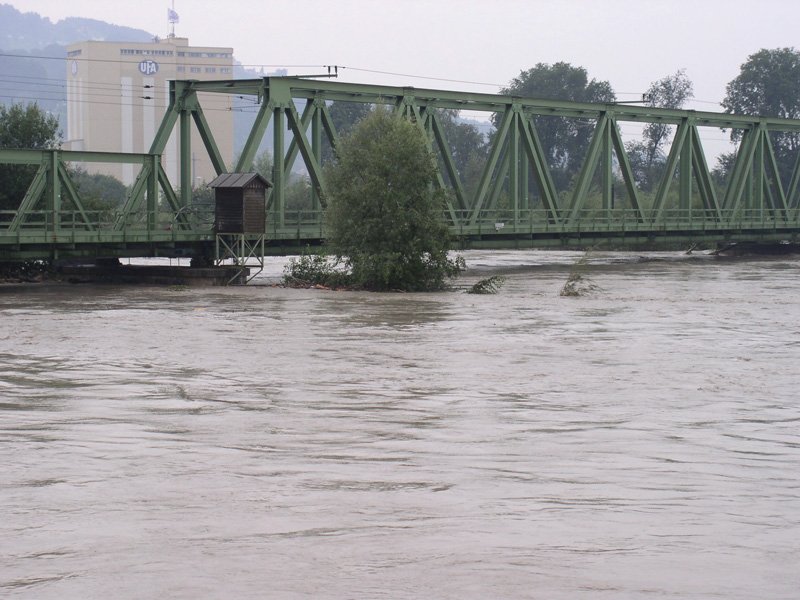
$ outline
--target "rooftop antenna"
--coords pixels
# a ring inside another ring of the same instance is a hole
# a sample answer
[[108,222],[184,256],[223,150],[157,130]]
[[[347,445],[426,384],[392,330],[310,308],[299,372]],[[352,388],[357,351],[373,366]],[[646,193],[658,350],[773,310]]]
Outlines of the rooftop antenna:
[[167,9],[168,21],[170,25],[170,32],[168,37],[171,39],[175,37],[175,24],[179,22],[179,16],[175,9],[175,4],[174,0],[172,0],[172,7]]

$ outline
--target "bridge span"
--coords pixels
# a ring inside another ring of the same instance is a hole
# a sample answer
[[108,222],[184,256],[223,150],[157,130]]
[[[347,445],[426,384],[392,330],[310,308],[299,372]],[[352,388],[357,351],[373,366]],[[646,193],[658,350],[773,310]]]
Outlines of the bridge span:
[[[447,192],[442,216],[449,224],[455,248],[550,247],[665,243],[796,242],[800,233],[800,159],[789,173],[779,167],[774,146],[775,135],[800,133],[800,121],[614,104],[593,104],[403,87],[374,86],[288,77],[268,77],[254,80],[172,81],[170,104],[147,154],[135,154],[60,150],[0,149],[0,166],[29,171],[30,183],[16,210],[0,212],[0,260],[161,256],[221,257],[235,247],[248,254],[290,253],[324,241],[325,161],[340,139],[330,108],[333,102],[384,105],[416,123],[423,130],[438,161],[437,184]],[[191,158],[195,150],[207,152],[218,173],[247,171],[265,143],[273,157],[272,188],[268,189],[265,236],[214,231],[214,205],[198,202],[192,193]],[[201,100],[205,94],[229,94],[251,98],[259,109],[237,164],[227,166],[203,113]],[[120,163],[133,165],[138,174],[123,205],[112,210],[90,211],[71,175],[74,165]],[[643,189],[628,153],[620,127],[629,123],[673,125],[674,136],[659,180]],[[556,119],[591,131],[580,170],[567,187],[558,189],[538,132]],[[471,178],[457,161],[442,112],[455,110],[490,115],[496,125],[485,158]],[[703,139],[722,130],[738,130],[742,136],[727,181],[716,181],[707,163]],[[180,142],[178,181],[170,181],[161,160],[173,131]],[[191,128],[198,129],[203,148],[191,148]],[[297,194],[298,172],[302,172],[305,189]]]

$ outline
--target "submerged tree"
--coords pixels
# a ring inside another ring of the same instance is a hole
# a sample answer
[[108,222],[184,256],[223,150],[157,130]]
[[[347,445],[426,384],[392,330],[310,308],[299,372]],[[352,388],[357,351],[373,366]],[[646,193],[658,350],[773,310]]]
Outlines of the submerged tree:
[[448,258],[449,233],[443,218],[444,202],[442,193],[434,187],[436,166],[424,135],[416,125],[383,109],[377,109],[353,128],[352,134],[341,139],[336,162],[328,169],[327,177],[329,198],[326,223],[330,247],[350,271],[352,285],[366,289],[422,291],[442,288],[448,278],[458,275],[463,266],[463,260]]

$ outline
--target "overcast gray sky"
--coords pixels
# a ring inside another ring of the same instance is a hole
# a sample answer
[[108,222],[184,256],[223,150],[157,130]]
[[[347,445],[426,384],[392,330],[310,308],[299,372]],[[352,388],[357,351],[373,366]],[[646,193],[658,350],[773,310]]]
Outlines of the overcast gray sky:
[[[321,65],[334,64],[346,66],[339,80],[493,92],[524,70],[540,62],[566,61],[587,68],[591,77],[610,81],[620,99],[634,99],[653,81],[684,67],[695,85],[695,110],[717,110],[726,85],[749,55],[761,48],[793,46],[799,43],[800,3],[796,0],[548,0],[293,0],[284,2],[237,0],[174,0],[180,19],[175,34],[189,38],[191,44],[233,46],[236,59],[247,65],[284,66],[309,65],[289,70],[293,74],[319,71]],[[34,11],[55,21],[71,16],[88,17],[139,28],[164,36],[168,31],[167,12],[170,0],[1,0],[23,11]],[[443,81],[434,78],[493,84],[489,86]],[[356,69],[398,73],[390,76]]]
[[[288,66],[290,74],[319,73],[323,65],[341,65],[340,81],[495,93],[521,72],[539,63],[564,61],[586,68],[591,77],[610,82],[620,100],[638,100],[651,82],[684,68],[694,85],[695,99],[685,107],[697,110],[720,111],[726,83],[735,77],[748,56],[762,48],[800,46],[800,0],[257,0],[174,0],[180,19],[175,32],[196,45],[233,46],[235,59],[248,66],[264,66],[266,70]],[[173,0],[0,0],[24,11],[32,11],[56,21],[73,15],[139,28],[161,36],[168,34],[167,10]],[[710,163],[732,148],[726,134],[716,129],[702,129],[700,133]],[[625,140],[639,139],[644,124],[627,122],[620,129]],[[485,120],[489,115],[468,113],[463,116]]]

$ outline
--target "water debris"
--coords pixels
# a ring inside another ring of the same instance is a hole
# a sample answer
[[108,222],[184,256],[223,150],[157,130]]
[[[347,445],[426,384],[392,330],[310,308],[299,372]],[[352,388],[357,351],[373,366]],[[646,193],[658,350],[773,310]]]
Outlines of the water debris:
[[496,294],[505,281],[505,277],[496,275],[480,280],[466,290],[466,293],[471,294]]
[[563,297],[579,297],[587,295],[600,289],[591,280],[584,276],[584,271],[589,257],[588,252],[578,260],[574,265],[565,283],[558,294]]

